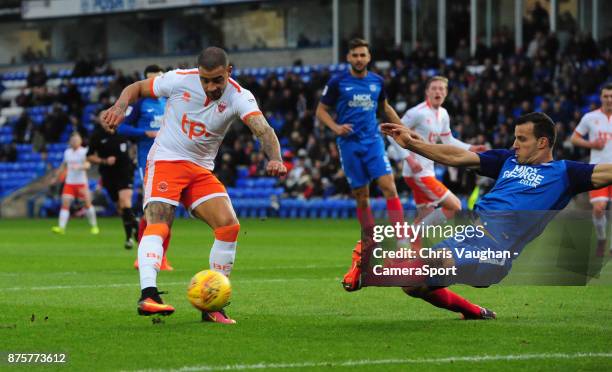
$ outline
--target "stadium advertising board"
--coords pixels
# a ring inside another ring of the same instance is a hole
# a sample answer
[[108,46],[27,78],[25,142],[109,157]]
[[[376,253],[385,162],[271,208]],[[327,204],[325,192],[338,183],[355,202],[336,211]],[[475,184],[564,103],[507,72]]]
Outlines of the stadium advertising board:
[[150,10],[168,8],[175,8],[192,6],[213,5],[226,3],[239,2],[236,0],[56,0],[52,1],[40,0],[25,0],[22,4],[22,15],[23,19],[33,19],[76,16],[111,13]]

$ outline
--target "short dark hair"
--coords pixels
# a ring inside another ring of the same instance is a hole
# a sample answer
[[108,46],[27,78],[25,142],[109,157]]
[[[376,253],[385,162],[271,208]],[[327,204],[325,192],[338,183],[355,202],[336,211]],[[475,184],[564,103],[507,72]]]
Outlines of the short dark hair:
[[207,47],[198,55],[197,62],[198,66],[202,67],[207,70],[211,70],[216,68],[220,66],[227,67],[229,64],[229,59],[227,54],[222,48],[216,47]]
[[163,70],[157,65],[148,65],[144,70],[144,76],[146,77],[147,74],[152,73],[156,73],[163,72]]
[[600,94],[603,93],[603,90],[612,90],[612,82],[606,82],[606,84],[605,82],[601,88],[600,93]]
[[369,44],[365,39],[359,38],[354,38],[350,40],[348,44],[348,50],[350,51],[359,47],[367,47],[369,52]]
[[534,124],[533,132],[537,140],[542,137],[547,137],[550,149],[554,146],[556,139],[556,132],[555,125],[552,119],[547,115],[543,113],[539,112],[532,112],[521,116],[516,120],[515,124],[516,126],[525,124],[530,123]]

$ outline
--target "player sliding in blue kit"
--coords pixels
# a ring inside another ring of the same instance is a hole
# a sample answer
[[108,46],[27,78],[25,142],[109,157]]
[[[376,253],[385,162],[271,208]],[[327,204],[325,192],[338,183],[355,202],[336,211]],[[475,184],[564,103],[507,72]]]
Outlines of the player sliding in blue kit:
[[[484,239],[468,238],[460,242],[451,238],[440,243],[433,249],[449,249],[450,255],[436,264],[447,268],[455,266],[458,272],[457,277],[451,277],[443,283],[416,279],[415,284],[403,289],[410,296],[421,298],[436,306],[464,314],[464,319],[490,319],[496,316],[494,312],[471,303],[444,287],[451,284],[460,283],[477,286],[487,286],[501,281],[509,272],[512,259],[498,263],[493,260],[483,262],[477,258],[466,258],[466,252],[470,252],[467,256],[479,256],[484,247],[499,251],[508,250],[515,259],[527,244],[539,235],[555,213],[564,208],[576,194],[612,184],[612,164],[600,164],[596,165],[564,160],[554,161],[552,151],[556,137],[554,122],[544,113],[529,113],[517,119],[515,129],[515,139],[512,150],[492,150],[477,154],[452,146],[425,143],[407,127],[394,124],[384,124],[380,127],[384,133],[393,137],[401,146],[439,163],[456,167],[464,166],[478,169],[482,175],[496,179],[494,186],[476,205],[475,210],[481,222],[486,224],[487,235]],[[413,260],[412,265],[426,264],[428,260]],[[525,213],[518,211],[534,211]]]
[[[350,65],[350,70],[331,79],[324,88],[320,102],[316,110],[316,117],[337,135],[337,141],[342,167],[357,203],[357,216],[363,231],[368,236],[375,223],[369,203],[369,183],[375,179],[386,200],[389,219],[394,224],[404,222],[403,209],[397,193],[391,166],[385,151],[384,143],[378,128],[377,113],[380,108],[389,122],[401,124],[400,118],[387,101],[382,77],[366,70],[371,59],[368,43],[362,39],[353,39],[349,43],[348,61]],[[361,264],[361,240],[354,249],[351,267],[341,283],[348,292],[360,289]],[[329,112],[333,107],[337,113],[336,121]]]
[[[158,98],[142,98],[134,104],[125,119],[124,125],[120,125],[117,129],[117,133],[137,140],[137,158],[138,176],[143,183],[147,160],[147,156],[157,134],[161,127],[166,101],[165,97]],[[170,239],[170,233],[163,243],[163,256],[160,270],[167,271],[174,270],[167,260],[166,255]],[[146,79],[161,75],[163,71],[158,65],[148,65],[143,72]],[[138,240],[139,242],[147,225],[146,220],[143,215],[140,221],[138,229]],[[138,269],[138,259],[134,263],[134,267]]]

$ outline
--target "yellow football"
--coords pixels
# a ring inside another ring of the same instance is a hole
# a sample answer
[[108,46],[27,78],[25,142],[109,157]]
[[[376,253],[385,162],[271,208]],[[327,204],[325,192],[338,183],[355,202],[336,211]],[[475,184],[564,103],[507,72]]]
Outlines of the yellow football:
[[191,304],[196,308],[202,311],[211,312],[220,310],[228,304],[231,296],[232,291],[230,281],[226,276],[219,272],[211,270],[203,270],[194,275],[190,282],[187,293],[188,298]]

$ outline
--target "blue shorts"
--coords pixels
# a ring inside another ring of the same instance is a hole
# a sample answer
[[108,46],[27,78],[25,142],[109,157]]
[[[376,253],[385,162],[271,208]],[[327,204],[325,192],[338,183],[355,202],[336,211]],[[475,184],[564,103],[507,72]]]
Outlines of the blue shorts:
[[384,175],[391,174],[392,170],[389,160],[386,154],[383,140],[380,137],[374,141],[369,143],[364,143],[348,140],[342,141],[338,141],[338,146],[342,167],[347,178],[350,186],[353,190],[367,185],[372,181]]
[[494,258],[490,257],[476,258],[489,250],[495,252],[503,252],[496,242],[488,236],[480,238],[467,238],[463,241],[459,242],[452,238],[447,239],[435,245],[431,250],[449,249],[452,254],[456,271],[456,275],[441,276],[433,277],[428,280],[427,284],[431,286],[447,286],[453,284],[464,284],[479,287],[487,287],[493,284],[497,284],[509,273],[512,266],[512,258]]

